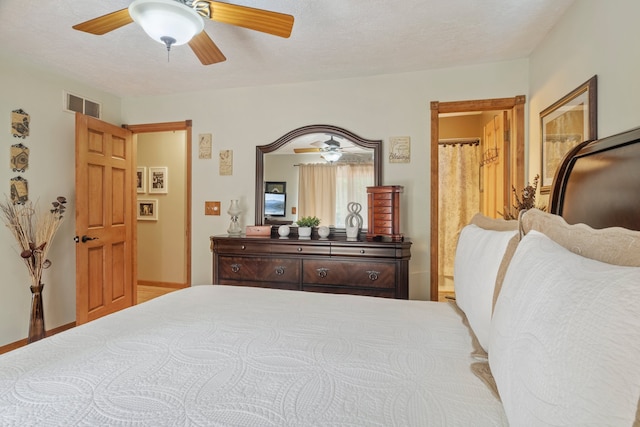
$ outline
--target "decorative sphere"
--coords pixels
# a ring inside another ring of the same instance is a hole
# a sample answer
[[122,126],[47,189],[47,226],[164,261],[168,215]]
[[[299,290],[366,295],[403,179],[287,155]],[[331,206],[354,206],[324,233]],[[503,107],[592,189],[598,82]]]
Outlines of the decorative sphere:
[[320,226],[318,229],[318,234],[320,238],[326,238],[329,236],[330,232],[330,228],[327,226]]
[[287,225],[281,225],[278,229],[278,234],[282,237],[286,237],[289,235],[290,231],[290,227]]

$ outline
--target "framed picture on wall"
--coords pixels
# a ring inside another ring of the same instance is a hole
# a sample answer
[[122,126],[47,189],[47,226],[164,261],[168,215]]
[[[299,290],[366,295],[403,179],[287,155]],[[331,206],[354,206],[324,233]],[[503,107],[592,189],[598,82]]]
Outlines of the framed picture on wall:
[[278,193],[282,194],[286,193],[286,182],[265,182],[265,192],[268,193]]
[[137,199],[137,220],[158,221],[158,199]]
[[149,167],[149,172],[148,193],[157,193],[164,194],[168,193],[168,167]]
[[147,185],[146,184],[147,180],[146,173],[146,167],[137,167],[136,174],[136,187],[137,193],[146,193],[146,189]]
[[597,75],[592,78],[544,110],[540,113],[541,127],[541,194],[549,194],[556,171],[565,155],[573,148],[582,142],[597,139]]

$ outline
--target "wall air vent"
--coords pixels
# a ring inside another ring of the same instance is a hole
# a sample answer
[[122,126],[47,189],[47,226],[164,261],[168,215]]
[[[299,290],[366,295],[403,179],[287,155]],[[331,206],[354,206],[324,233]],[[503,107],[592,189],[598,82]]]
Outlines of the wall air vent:
[[64,94],[64,101],[63,110],[70,112],[79,112],[99,119],[101,116],[101,109],[102,107],[100,103],[86,99],[86,98],[73,94],[69,92],[65,91]]

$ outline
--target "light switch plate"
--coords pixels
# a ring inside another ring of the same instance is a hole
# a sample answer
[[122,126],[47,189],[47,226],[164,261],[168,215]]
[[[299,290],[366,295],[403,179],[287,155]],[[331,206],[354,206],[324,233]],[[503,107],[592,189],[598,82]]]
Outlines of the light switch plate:
[[218,216],[220,215],[221,207],[220,201],[205,201],[205,215],[213,215]]

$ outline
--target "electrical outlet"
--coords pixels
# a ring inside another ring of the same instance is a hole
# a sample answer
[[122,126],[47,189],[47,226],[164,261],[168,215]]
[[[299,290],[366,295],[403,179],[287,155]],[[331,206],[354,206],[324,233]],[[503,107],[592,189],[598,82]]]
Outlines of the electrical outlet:
[[291,209],[291,213],[295,215],[297,212],[297,211],[296,207],[292,207]]
[[205,215],[213,215],[218,216],[220,215],[221,207],[220,201],[206,201],[205,204]]

